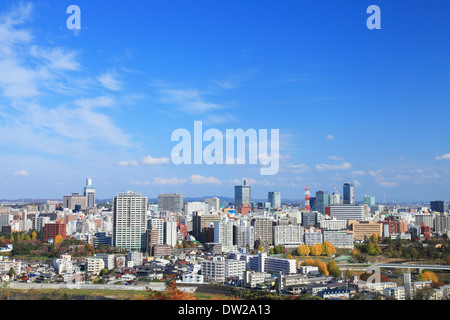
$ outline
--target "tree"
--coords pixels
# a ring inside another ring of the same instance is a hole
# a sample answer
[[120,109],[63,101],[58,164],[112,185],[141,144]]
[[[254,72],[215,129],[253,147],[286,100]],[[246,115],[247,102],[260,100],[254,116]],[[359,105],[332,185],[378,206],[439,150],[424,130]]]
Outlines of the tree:
[[269,251],[269,254],[272,255],[275,253],[272,247]]
[[327,256],[331,256],[336,254],[336,250],[334,244],[330,242],[323,242],[322,245],[322,254]]
[[13,267],[11,267],[8,274],[9,274],[10,278],[13,279],[14,279],[14,277],[16,273]]
[[372,236],[372,241],[373,243],[377,243],[379,242],[379,238],[378,234],[374,233]]
[[167,285],[166,291],[155,291],[149,288],[146,289],[149,293],[149,300],[199,300],[195,298],[194,297],[192,293],[190,293],[184,292],[178,289],[174,281],[169,282]]
[[434,272],[429,271],[425,271],[421,273],[420,273],[418,277],[418,280],[421,281],[432,281],[430,282],[435,283],[439,282],[438,278]]
[[319,273],[320,273],[325,276],[328,276],[329,274],[329,272],[327,268],[327,264],[326,263],[321,261],[322,260],[317,259],[317,261],[316,261]]
[[61,235],[57,235],[54,240],[55,244],[59,244],[62,243],[63,239]]
[[301,244],[297,249],[297,251],[298,255],[303,256],[308,256],[310,253],[310,249],[308,245],[306,244]]
[[322,253],[322,245],[319,243],[315,244],[310,247],[310,252],[312,256],[320,256]]
[[332,260],[330,260],[327,265],[327,269],[328,269],[330,275],[336,278],[338,278],[340,276],[341,272],[338,265],[337,265],[336,261]]
[[287,259],[293,259],[295,258],[291,255],[289,254],[284,257]]
[[317,262],[314,260],[310,258],[305,259],[302,263],[302,266],[317,266]]
[[349,269],[346,269],[345,276],[348,280],[350,278],[352,277],[354,273]]
[[31,234],[31,239],[34,240],[37,238],[37,234],[34,230]]

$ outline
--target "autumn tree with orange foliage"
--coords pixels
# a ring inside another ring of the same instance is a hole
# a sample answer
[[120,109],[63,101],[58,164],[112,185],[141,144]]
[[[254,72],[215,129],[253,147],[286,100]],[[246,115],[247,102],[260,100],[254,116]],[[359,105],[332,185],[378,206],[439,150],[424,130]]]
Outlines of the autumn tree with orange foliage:
[[438,278],[434,272],[429,271],[425,271],[421,273],[420,273],[418,277],[418,280],[421,281],[432,281],[430,282],[435,283],[439,282]]
[[314,260],[310,258],[305,259],[302,263],[302,266],[317,266],[317,262]]
[[328,276],[329,274],[328,268],[326,263],[321,261],[322,260],[317,259],[316,262],[318,269],[319,273],[325,276]]
[[184,292],[180,290],[179,290],[174,281],[173,281],[168,284],[165,291],[155,291],[147,287],[147,291],[151,294],[149,294],[149,300],[198,300],[198,299],[194,297],[192,293]]

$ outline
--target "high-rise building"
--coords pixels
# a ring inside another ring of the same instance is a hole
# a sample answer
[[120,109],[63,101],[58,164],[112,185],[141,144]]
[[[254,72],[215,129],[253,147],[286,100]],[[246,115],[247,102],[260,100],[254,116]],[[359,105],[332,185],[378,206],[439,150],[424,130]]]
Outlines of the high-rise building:
[[183,208],[183,195],[175,193],[170,193],[172,194],[159,194],[158,197],[158,211],[162,212],[163,211],[169,211],[175,213],[181,213]]
[[297,246],[303,243],[304,239],[304,232],[303,228],[299,225],[280,225],[276,226],[273,226],[273,231],[274,245]]
[[95,189],[92,185],[92,180],[91,178],[87,178],[86,181],[86,185],[84,189],[84,196],[86,199],[86,207],[89,208],[94,208],[95,206]]
[[305,212],[307,211],[302,211],[301,214],[301,225],[304,227],[315,227],[317,223],[318,219],[317,218],[317,211]]
[[335,218],[338,220],[347,220],[351,219],[358,220],[365,220],[365,210],[364,206],[352,205],[332,205],[330,208],[330,216]]
[[220,199],[216,197],[211,197],[213,198],[205,198],[204,201],[208,206],[208,208],[209,212],[214,211],[219,211],[220,209]]
[[252,226],[240,225],[234,225],[233,228],[233,244],[237,246],[239,248],[246,248],[248,247],[251,251],[254,247],[254,227]]
[[207,213],[209,212],[207,203],[206,202],[185,202],[184,205],[184,212],[185,216],[189,217],[192,216],[193,213],[197,211],[203,213]]
[[220,215],[216,214],[202,214],[198,212],[193,213],[192,222],[192,232],[195,239],[203,243],[205,242],[204,235],[204,228],[209,227],[215,223],[213,222],[220,221],[221,219]]
[[355,193],[353,184],[349,183],[344,183],[343,186],[343,204],[351,204],[351,205],[355,204]]
[[437,200],[438,201],[431,201],[430,203],[430,207],[431,211],[439,212],[440,213],[444,213],[446,210],[446,203],[445,201],[441,201]]
[[138,250],[143,250],[145,246],[146,216],[146,210],[148,202],[148,199],[141,194],[130,191],[126,193],[119,193],[113,200],[113,246],[119,247],[129,251]]
[[235,207],[237,208],[242,205],[245,204],[251,205],[251,186],[247,185],[247,180],[244,180],[244,184],[243,185],[235,186]]
[[364,195],[364,204],[368,206],[369,207],[371,206],[375,206],[375,197],[371,197],[370,195]]
[[278,192],[272,191],[268,193],[268,202],[270,202],[271,208],[281,208],[281,196],[280,192]]
[[66,236],[66,225],[63,223],[46,223],[44,227],[44,242],[48,242],[49,238],[54,240],[59,234],[63,238],[67,237]]
[[85,210],[87,205],[85,196],[78,193],[72,193],[71,195],[63,197],[63,207],[66,208],[73,210],[77,209],[80,210]]
[[325,209],[329,207],[330,206],[329,201],[329,196],[327,192],[321,191],[317,191],[316,194],[315,210],[320,212],[320,213],[324,215],[325,213]]
[[164,244],[171,246],[175,246],[177,243],[177,223],[172,221],[165,221],[164,224]]
[[149,229],[156,228],[154,229],[158,230],[158,240],[157,244],[161,245],[165,244],[164,239],[164,219],[160,218],[150,218],[147,223],[147,229]]
[[273,244],[273,232],[272,225],[273,227],[273,222],[271,219],[267,218],[254,218],[251,222],[251,224],[254,228],[255,237],[255,241],[259,240],[259,241],[263,243],[266,247]]
[[214,222],[214,242],[217,243],[221,243],[224,249],[224,250],[228,250],[232,247],[233,243],[233,230],[234,220],[230,220],[228,221],[218,221]]
[[339,205],[341,204],[341,200],[340,195],[339,193],[333,193],[329,195],[329,203],[330,207],[332,205]]
[[159,245],[160,245],[159,238],[160,231],[154,226],[153,225],[150,229],[146,230],[146,251],[148,255],[153,255],[153,247]]

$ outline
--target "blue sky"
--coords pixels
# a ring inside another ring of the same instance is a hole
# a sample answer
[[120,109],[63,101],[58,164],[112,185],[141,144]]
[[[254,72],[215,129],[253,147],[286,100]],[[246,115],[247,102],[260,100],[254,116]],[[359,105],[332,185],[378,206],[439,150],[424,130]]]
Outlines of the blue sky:
[[[449,2],[444,0],[426,1],[307,1],[110,1],[20,1],[2,0],[0,4],[0,124],[1,198],[12,199],[26,197],[59,198],[71,192],[81,192],[85,178],[92,177],[99,198],[108,198],[127,190],[141,192],[152,198],[161,192],[180,192],[186,197],[216,195],[233,196],[233,186],[246,177],[253,187],[253,197],[265,199],[268,191],[281,191],[282,198],[302,198],[307,182],[313,194],[318,190],[333,192],[333,184],[341,191],[343,182],[355,183],[357,201],[367,194],[389,201],[410,201],[449,200],[450,174],[449,122],[450,82]],[[205,129],[280,129],[280,170],[275,176],[261,176],[258,165],[173,165],[169,159],[175,143],[169,140],[174,129],[185,128],[192,132],[194,120],[201,120]],[[66,8],[74,3],[81,8],[81,30],[68,30]],[[368,30],[366,8],[373,3],[381,8],[381,30]]]

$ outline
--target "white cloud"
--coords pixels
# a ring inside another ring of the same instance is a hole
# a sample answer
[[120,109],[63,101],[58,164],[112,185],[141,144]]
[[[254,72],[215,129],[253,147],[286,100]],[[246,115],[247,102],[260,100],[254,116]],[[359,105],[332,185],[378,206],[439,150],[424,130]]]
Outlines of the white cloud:
[[54,48],[44,48],[36,46],[32,46],[30,52],[31,56],[41,59],[47,60],[49,64],[48,65],[49,68],[57,70],[79,70],[80,66],[79,62],[76,60],[78,53],[77,51],[70,50],[58,47]]
[[169,89],[165,88],[159,90],[161,97],[161,101],[168,104],[174,104],[182,111],[189,113],[204,113],[213,110],[223,109],[222,105],[211,102],[206,101],[202,94],[198,90],[192,89]]
[[353,186],[354,184],[355,188],[358,188],[362,186],[362,183],[359,181],[355,179],[353,181]]
[[353,170],[355,171],[351,171],[350,174],[356,176],[362,176],[366,175],[366,172],[361,170]]
[[316,165],[316,169],[320,171],[335,170],[347,170],[351,168],[353,166],[348,162],[344,162],[346,163],[338,164],[332,164],[334,165],[326,164],[320,164]]
[[136,161],[134,160],[131,160],[127,161],[119,161],[118,165],[121,166],[128,166],[135,167],[139,165],[140,164]]
[[328,159],[331,160],[339,161],[343,161],[344,159],[345,158],[341,157],[335,155],[331,155],[333,156],[329,156]]
[[310,167],[308,165],[304,164],[294,164],[289,166],[292,172],[297,173],[304,173],[309,171],[310,169]]
[[18,170],[14,172],[14,175],[17,176],[29,176],[29,173],[25,170]]
[[115,103],[115,99],[111,97],[105,96],[99,96],[101,97],[89,98],[75,100],[74,104],[80,107],[85,108],[107,107],[113,106]]
[[336,138],[332,135],[330,134],[326,136],[326,139],[329,140],[333,140]]
[[142,160],[142,163],[149,165],[166,164],[170,163],[170,159],[166,157],[158,158],[154,158],[150,155],[146,157]]
[[435,159],[438,160],[450,160],[450,153],[448,153],[441,156],[436,156]]
[[176,178],[177,177],[167,178],[156,177],[152,182],[152,184],[159,185],[178,185],[186,183],[187,181],[186,179]]
[[112,91],[121,91],[123,87],[123,83],[117,79],[118,75],[113,72],[109,72],[101,75],[97,77],[97,79],[103,87],[104,87]]
[[190,178],[190,183],[193,184],[220,184],[221,182],[220,180],[214,177],[207,177],[199,175],[192,175]]
[[389,182],[381,180],[379,181],[377,181],[381,186],[386,187],[395,187],[399,185],[399,183],[397,182]]

